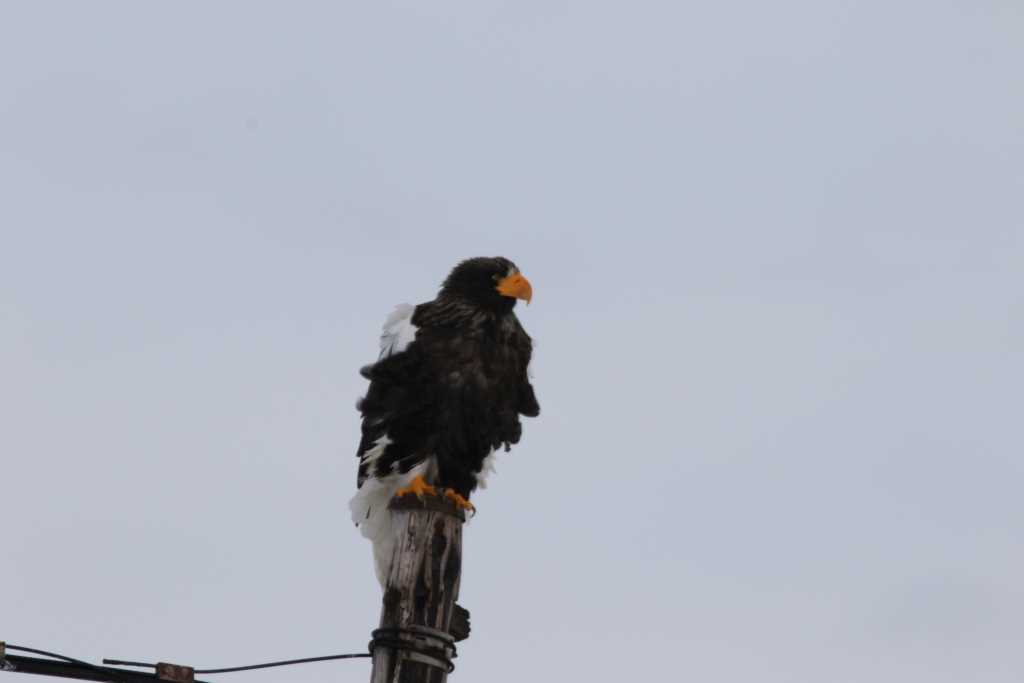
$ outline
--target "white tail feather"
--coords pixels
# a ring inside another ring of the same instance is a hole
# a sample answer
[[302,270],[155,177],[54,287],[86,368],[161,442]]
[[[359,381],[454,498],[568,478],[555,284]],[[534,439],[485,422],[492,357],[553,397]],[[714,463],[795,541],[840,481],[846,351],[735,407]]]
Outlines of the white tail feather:
[[431,462],[425,461],[403,474],[396,473],[382,478],[371,477],[366,480],[349,503],[353,522],[358,525],[363,536],[372,542],[376,576],[382,587],[385,586],[394,549],[394,536],[392,532],[391,514],[387,506],[398,490],[407,486],[416,476],[425,474]]

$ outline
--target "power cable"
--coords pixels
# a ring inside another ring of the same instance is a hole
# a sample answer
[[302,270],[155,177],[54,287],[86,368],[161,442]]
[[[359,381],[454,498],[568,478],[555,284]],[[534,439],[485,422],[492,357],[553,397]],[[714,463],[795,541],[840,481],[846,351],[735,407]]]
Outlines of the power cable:
[[[367,658],[373,655],[369,653],[354,653],[348,654],[331,655],[279,661],[257,664],[218,668],[204,669],[195,669],[194,674],[225,673],[284,666],[322,661],[357,658]],[[155,668],[157,664],[104,658],[105,664]]]

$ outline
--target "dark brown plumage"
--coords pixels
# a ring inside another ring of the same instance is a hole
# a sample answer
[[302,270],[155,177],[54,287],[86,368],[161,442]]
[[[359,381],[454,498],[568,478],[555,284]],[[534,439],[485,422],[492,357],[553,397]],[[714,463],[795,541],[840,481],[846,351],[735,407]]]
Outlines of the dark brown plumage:
[[[522,433],[519,415],[538,416],[539,406],[527,374],[533,343],[513,312],[517,299],[533,295],[529,284],[510,260],[499,257],[468,259],[454,268],[435,299],[413,308],[407,323],[412,331],[393,322],[382,338],[382,358],[361,371],[371,384],[359,406],[363,419],[358,482],[361,487],[367,479],[405,473],[432,459],[425,478],[429,484],[452,489],[467,499],[475,487],[484,460],[493,450],[517,443]],[[391,338],[405,334],[407,343],[403,345]],[[516,294],[501,293],[515,286]],[[375,451],[383,439],[389,443]]]

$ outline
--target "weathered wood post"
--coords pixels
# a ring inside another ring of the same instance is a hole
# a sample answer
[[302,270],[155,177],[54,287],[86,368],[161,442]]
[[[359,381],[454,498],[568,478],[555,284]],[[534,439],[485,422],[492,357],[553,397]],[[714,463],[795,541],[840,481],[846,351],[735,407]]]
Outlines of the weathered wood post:
[[[380,626],[374,633],[371,683],[445,683],[455,651],[454,642],[468,636],[468,614],[455,605],[460,586],[464,513],[449,500],[439,496],[427,496],[421,499],[412,494],[391,500],[392,529],[395,539],[394,552],[384,592]],[[459,638],[451,636],[453,615],[462,612],[455,620],[467,622],[454,628]]]

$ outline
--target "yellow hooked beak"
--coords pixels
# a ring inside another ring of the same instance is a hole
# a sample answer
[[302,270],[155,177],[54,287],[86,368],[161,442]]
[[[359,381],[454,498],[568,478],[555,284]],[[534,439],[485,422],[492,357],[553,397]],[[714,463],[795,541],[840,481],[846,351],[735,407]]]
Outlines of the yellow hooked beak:
[[500,280],[497,284],[496,290],[504,296],[512,297],[525,300],[529,304],[532,298],[532,288],[530,282],[520,273],[516,273]]

